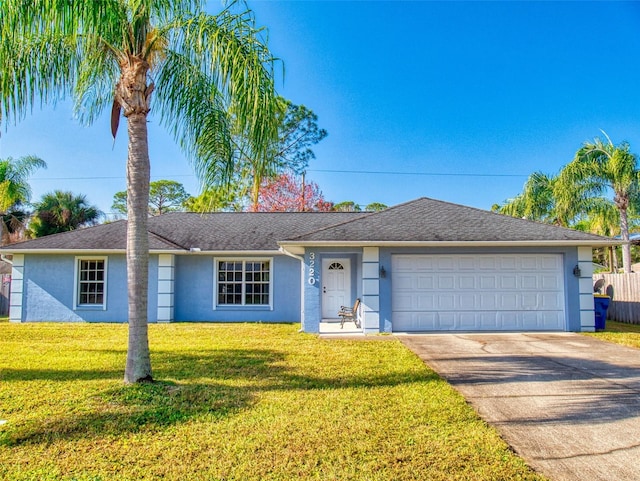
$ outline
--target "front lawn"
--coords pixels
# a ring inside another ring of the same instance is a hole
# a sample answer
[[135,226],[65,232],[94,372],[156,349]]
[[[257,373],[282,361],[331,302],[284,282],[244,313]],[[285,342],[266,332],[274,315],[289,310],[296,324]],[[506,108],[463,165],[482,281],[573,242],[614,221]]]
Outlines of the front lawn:
[[0,479],[9,480],[351,480],[487,480],[544,479],[532,472],[447,384],[398,342],[387,337],[367,341],[325,340],[298,332],[296,325],[225,324],[177,324],[149,326],[156,384],[125,387],[122,382],[127,330],[127,325],[57,324],[0,324],[0,419],[8,421],[0,427]]
[[608,320],[605,325],[605,331],[593,333],[587,333],[587,335],[595,337],[604,340],[631,347],[640,348],[640,325],[610,321]]

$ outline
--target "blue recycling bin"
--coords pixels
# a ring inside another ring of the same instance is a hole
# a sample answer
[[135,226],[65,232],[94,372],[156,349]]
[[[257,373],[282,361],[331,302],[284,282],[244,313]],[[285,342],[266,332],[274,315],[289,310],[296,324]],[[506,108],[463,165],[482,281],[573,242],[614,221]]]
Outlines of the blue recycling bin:
[[595,325],[595,330],[600,331],[605,330],[606,326],[606,320],[607,312],[609,305],[610,301],[610,297],[605,295],[600,295],[596,294],[594,297]]

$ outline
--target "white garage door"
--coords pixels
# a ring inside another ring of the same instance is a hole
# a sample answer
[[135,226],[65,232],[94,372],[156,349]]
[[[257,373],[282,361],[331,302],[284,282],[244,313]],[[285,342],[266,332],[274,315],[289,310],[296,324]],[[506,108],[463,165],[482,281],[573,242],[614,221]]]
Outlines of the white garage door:
[[565,330],[565,305],[562,255],[538,254],[510,255],[396,255],[392,257],[392,323],[394,331],[437,331],[463,330],[468,331],[485,330],[489,331],[510,330]]

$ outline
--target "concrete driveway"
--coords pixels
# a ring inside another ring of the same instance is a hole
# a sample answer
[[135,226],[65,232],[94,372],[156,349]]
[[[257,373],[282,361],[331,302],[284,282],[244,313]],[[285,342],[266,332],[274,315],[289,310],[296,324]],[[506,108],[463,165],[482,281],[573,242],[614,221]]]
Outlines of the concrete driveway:
[[640,480],[640,350],[622,347],[577,334],[565,333],[523,333],[493,334],[399,334],[395,336],[456,388],[476,410],[483,419],[498,429],[502,436],[531,467],[555,481],[568,480]]

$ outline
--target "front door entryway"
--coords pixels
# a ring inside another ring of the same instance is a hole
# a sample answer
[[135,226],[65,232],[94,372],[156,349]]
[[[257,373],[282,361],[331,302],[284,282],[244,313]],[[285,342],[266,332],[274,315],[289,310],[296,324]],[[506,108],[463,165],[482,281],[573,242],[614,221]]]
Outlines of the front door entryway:
[[353,302],[350,297],[351,287],[350,260],[346,259],[325,258],[322,262],[322,318],[327,319],[333,319],[338,318],[337,314],[341,306],[349,305]]

